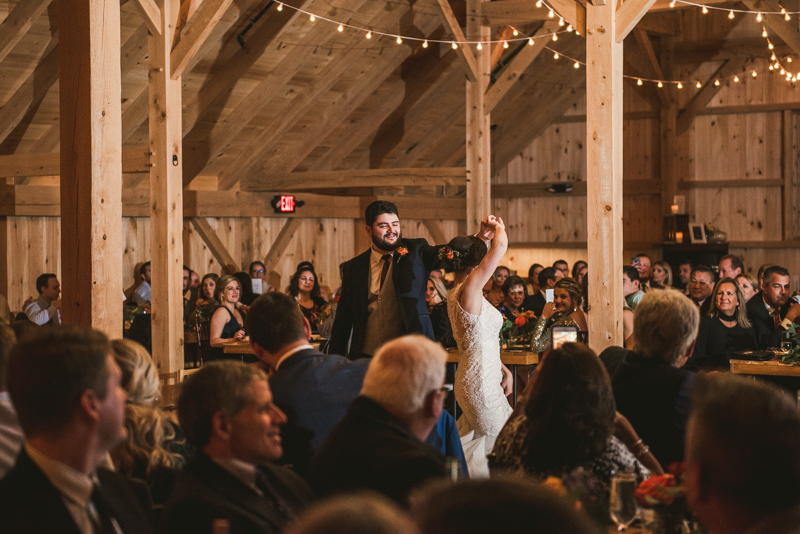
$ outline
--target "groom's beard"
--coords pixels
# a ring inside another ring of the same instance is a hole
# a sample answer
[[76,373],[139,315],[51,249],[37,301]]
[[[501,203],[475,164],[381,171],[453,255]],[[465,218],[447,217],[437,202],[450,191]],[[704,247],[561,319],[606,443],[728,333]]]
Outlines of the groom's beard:
[[383,238],[377,236],[373,234],[372,239],[373,244],[378,250],[389,252],[394,250],[398,245],[401,238],[401,230],[399,230],[395,233],[385,235],[390,236],[396,236],[396,240],[390,243]]

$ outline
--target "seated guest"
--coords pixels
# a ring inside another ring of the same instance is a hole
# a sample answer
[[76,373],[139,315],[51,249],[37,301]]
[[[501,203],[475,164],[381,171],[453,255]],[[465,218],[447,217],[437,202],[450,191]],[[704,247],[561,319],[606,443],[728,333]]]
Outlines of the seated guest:
[[501,479],[462,481],[456,484],[442,482],[430,486],[416,498],[412,512],[423,534],[485,534],[489,533],[520,534],[597,534],[598,528],[587,516],[579,512],[561,495],[528,479],[500,478]]
[[198,299],[196,303],[198,308],[216,303],[215,295],[216,291],[216,286],[220,276],[215,273],[208,273],[202,277]]
[[399,337],[383,345],[370,362],[360,396],[352,403],[345,416],[336,426],[311,461],[307,479],[319,497],[366,489],[375,490],[404,505],[412,488],[430,479],[444,476],[446,471],[443,456],[424,441],[436,424],[442,411],[445,394],[442,389],[444,382],[446,353],[440,345],[420,335]]
[[434,339],[446,348],[456,347],[456,342],[454,338],[452,326],[447,309],[447,290],[441,277],[431,276],[428,281],[425,297],[429,315],[433,326],[434,335]]
[[708,315],[713,299],[709,298],[712,294],[715,282],[715,276],[712,270],[708,267],[704,265],[698,265],[692,270],[689,291],[691,299],[699,309],[701,316]]
[[269,292],[274,289],[268,284],[266,276],[266,268],[263,262],[259,261],[253,261],[249,267],[249,275],[252,280],[258,279],[262,280],[262,292],[261,294]]
[[641,289],[638,270],[632,266],[623,266],[623,295],[628,308],[634,311],[645,294]]
[[196,305],[196,301],[191,298],[191,275],[192,271],[185,265],[183,267],[183,320],[185,325],[189,325],[190,318],[195,311]]
[[561,279],[569,276],[569,272],[568,263],[564,260],[558,260],[554,262],[553,266],[559,274],[558,278]]
[[573,278],[580,284],[582,284],[588,273],[588,266],[583,261],[576,263],[576,265],[585,264],[577,270],[577,275]]
[[678,266],[678,278],[680,283],[679,287],[684,290],[684,294],[689,295],[689,289],[691,278],[691,273],[694,267],[694,261],[686,259],[680,262]]
[[312,266],[308,265],[300,266],[290,280],[289,291],[289,295],[295,299],[304,315],[308,320],[312,328],[312,332],[318,333],[317,319],[326,303],[322,297],[318,278]]
[[648,448],[634,433],[630,451],[622,441],[613,435],[616,409],[610,380],[603,365],[592,350],[582,343],[567,343],[547,356],[537,369],[524,409],[524,415],[509,421],[498,438],[490,459],[492,474],[504,471],[529,474],[544,481],[549,475],[561,478],[580,467],[596,478],[600,486],[596,495],[602,501],[607,501],[613,475],[616,471],[633,470],[640,482],[649,476],[649,471],[633,456],[647,454]]
[[414,524],[406,513],[389,500],[375,493],[365,492],[330,499],[313,507],[287,529],[284,534],[420,534]]
[[528,279],[526,288],[528,295],[534,295],[538,293],[540,289],[538,277],[539,273],[545,268],[541,264],[535,263],[530,266],[528,273]]
[[653,264],[652,273],[650,284],[652,288],[664,289],[665,288],[672,288],[673,280],[672,270],[669,264],[664,261],[658,261]]
[[632,266],[635,267],[639,274],[640,287],[645,293],[650,286],[651,276],[652,278],[651,260],[650,258],[646,253],[641,253],[632,258]]
[[744,265],[742,261],[738,256],[732,255],[725,255],[720,259],[718,266],[719,275],[720,279],[725,278],[730,278],[734,279],[744,273]]
[[708,315],[701,317],[697,339],[693,354],[687,363],[686,369],[721,370],[730,370],[730,362],[734,352],[744,350],[756,350],[758,346],[755,330],[748,319],[742,290],[732,278],[724,278],[718,282],[710,299],[712,303]]
[[486,297],[487,299],[493,307],[497,307],[503,302],[504,298],[502,288],[506,280],[510,275],[510,270],[504,266],[498,266],[496,269],[491,281],[492,282],[490,291]]
[[555,298],[554,302],[546,304],[533,332],[531,344],[532,350],[540,353],[549,351],[551,347],[551,332],[553,326],[577,326],[581,332],[589,332],[585,313],[578,307],[582,297],[581,287],[571,278],[562,278],[556,283],[554,288]]
[[525,289],[524,281],[519,277],[514,275],[507,278],[503,286],[504,299],[498,309],[505,317],[512,321],[521,314],[525,312],[524,301],[527,296]]
[[760,292],[763,288],[764,278],[764,274],[767,268],[774,266],[772,264],[766,263],[760,266],[757,274],[758,284],[758,289]]
[[150,303],[151,299],[151,265],[149,260],[140,267],[140,272],[139,272],[142,283],[137,287],[132,296],[134,303],[140,306],[143,306]]
[[300,477],[287,469],[271,464],[283,455],[279,427],[287,421],[282,411],[273,404],[266,374],[255,367],[231,361],[209,363],[187,378],[183,384],[178,403],[178,416],[187,438],[199,451],[178,475],[174,488],[165,508],[162,525],[164,533],[210,533],[224,527],[223,532],[278,533],[314,499],[311,491]]
[[186,445],[181,429],[157,407],[160,393],[158,370],[144,347],[132,340],[123,339],[111,341],[114,357],[122,372],[122,385],[128,395],[125,410],[126,440],[110,451],[117,472],[146,483],[155,504],[163,505],[170,493],[177,470],[183,466],[190,450]]
[[749,274],[740,274],[735,279],[742,291],[746,303],[759,292],[759,284],[757,278]]
[[582,260],[577,260],[573,265],[571,272],[571,277],[577,281],[578,281],[578,277],[581,271],[588,268],[588,263]]
[[52,324],[61,325],[60,309],[61,305],[60,292],[60,284],[55,274],[50,273],[46,273],[37,277],[36,284],[39,297],[25,307],[25,313],[29,320],[38,325]]
[[685,469],[687,500],[693,513],[708,530],[717,534],[796,534],[800,525],[800,420],[795,399],[766,384],[730,375],[700,381],[693,395],[693,407],[687,435]]
[[538,275],[539,291],[536,293],[527,297],[523,304],[523,308],[532,310],[540,318],[546,302],[546,289],[554,289],[556,283],[560,278],[560,272],[553,267],[548,267],[541,270]]
[[689,410],[689,396],[696,374],[682,368],[693,351],[698,329],[699,313],[695,305],[676,291],[650,291],[642,300],[634,316],[634,328],[636,339],[636,351],[627,351],[618,347],[608,347],[600,356],[611,377],[617,410],[628,419],[660,463],[665,465],[682,459],[685,429]]
[[9,326],[0,325],[0,479],[13,467],[24,441],[24,437],[6,387],[6,367],[10,351],[16,340],[14,332]]
[[[216,287],[215,298],[220,304],[212,316],[210,326],[209,343],[212,348],[211,360],[224,359],[228,356],[224,354],[224,344],[229,341],[240,341],[245,335],[244,320],[236,305],[239,301],[240,291],[240,283],[234,276],[226,275],[220,279]],[[238,354],[234,358],[239,359]]]
[[751,299],[746,305],[748,317],[755,330],[759,348],[763,349],[775,347],[780,347],[781,342],[785,339],[785,332],[797,318],[800,313],[800,304],[789,302],[790,292],[790,278],[788,269],[778,266],[773,266],[766,269],[763,276],[762,292]]
[[247,314],[247,309],[258,296],[258,295],[253,292],[252,287],[252,281],[249,275],[244,272],[236,272],[233,276],[240,282],[240,297],[237,306],[243,313]]
[[122,373],[113,358],[108,340],[103,333],[77,327],[61,327],[43,330],[22,340],[12,348],[7,369],[8,388],[26,439],[15,466],[0,482],[0,513],[3,531],[11,533],[70,532],[86,534],[101,532],[136,534],[152,532],[147,512],[141,505],[127,481],[117,473],[98,467],[106,461],[108,451],[125,438],[124,413],[126,394],[120,383]]

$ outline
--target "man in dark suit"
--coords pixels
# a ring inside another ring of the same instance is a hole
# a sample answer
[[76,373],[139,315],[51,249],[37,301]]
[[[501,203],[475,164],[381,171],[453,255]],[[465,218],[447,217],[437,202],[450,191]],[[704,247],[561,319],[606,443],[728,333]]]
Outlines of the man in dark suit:
[[699,308],[700,316],[702,317],[708,314],[712,302],[715,297],[712,295],[716,281],[714,273],[708,266],[702,265],[697,265],[692,270],[689,288],[689,293],[692,300]]
[[785,340],[784,335],[787,328],[795,321],[800,314],[800,304],[789,301],[790,293],[790,278],[788,269],[778,266],[772,266],[765,270],[762,291],[751,298],[746,305],[748,318],[754,327],[759,348],[780,347],[781,342]]
[[561,276],[561,272],[554,267],[546,267],[539,272],[538,280],[540,291],[533,295],[527,296],[523,302],[524,308],[532,310],[537,316],[541,316],[543,310],[546,303],[546,297],[545,290],[554,288],[555,284]]
[[165,507],[162,527],[166,533],[184,533],[211,532],[215,526],[231,533],[278,533],[313,499],[312,493],[300,477],[287,469],[269,464],[282,456],[280,426],[287,420],[281,410],[273,404],[266,374],[258,368],[233,361],[221,361],[206,365],[184,382],[178,404],[179,419],[188,441],[197,447],[198,453],[178,475],[173,491]]
[[14,467],[0,483],[0,531],[11,533],[44,533],[92,534],[97,532],[135,534],[153,532],[148,516],[150,511],[144,508],[126,480],[115,473],[98,467],[106,458],[108,451],[125,438],[124,413],[126,394],[121,385],[121,371],[113,359],[108,339],[102,333],[78,327],[55,327],[23,340],[12,349],[8,365],[7,383],[26,441]]
[[600,357],[609,372],[618,411],[628,419],[647,447],[663,465],[682,460],[684,451],[684,439],[689,412],[690,393],[696,374],[682,367],[693,352],[699,324],[698,307],[677,291],[650,291],[641,299],[634,317],[634,330],[636,334],[636,351],[628,351],[620,347],[610,347],[602,352]]
[[431,478],[444,477],[446,470],[443,456],[424,442],[442,413],[445,394],[442,390],[444,381],[446,353],[440,345],[419,335],[400,337],[381,347],[371,360],[360,396],[352,403],[345,416],[336,426],[311,461],[307,478],[318,496],[323,497],[360,490],[375,490],[402,504],[406,504],[410,490]]
[[[438,262],[439,247],[429,245],[425,239],[403,239],[397,207],[392,203],[387,201],[374,201],[365,210],[366,231],[372,241],[370,249],[342,265],[342,289],[327,351],[334,354],[347,354],[350,359],[371,357],[382,344],[401,335],[418,333],[434,340],[434,332],[428,313],[425,295],[429,274]],[[488,243],[487,234],[488,228],[482,223],[478,236]]]

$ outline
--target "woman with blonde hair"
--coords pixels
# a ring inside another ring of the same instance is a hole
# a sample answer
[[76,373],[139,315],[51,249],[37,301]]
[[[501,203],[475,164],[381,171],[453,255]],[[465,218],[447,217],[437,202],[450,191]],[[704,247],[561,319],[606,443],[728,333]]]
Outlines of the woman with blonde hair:
[[577,326],[581,332],[588,332],[588,325],[585,313],[581,310],[580,305],[582,298],[582,288],[573,278],[563,278],[556,282],[554,290],[554,302],[546,303],[533,333],[531,345],[534,352],[548,352],[551,348],[551,331],[553,326]]
[[160,400],[158,370],[144,347],[135,341],[124,339],[112,340],[113,355],[122,372],[122,387],[126,390],[125,423],[127,434],[126,440],[111,451],[111,457],[116,468],[121,474],[144,481],[149,486],[154,504],[164,504],[171,490],[177,471],[185,464],[186,456],[191,455],[191,448],[184,440],[180,428],[165,415],[158,406]]
[[224,348],[224,343],[232,340],[239,341],[245,337],[244,320],[240,312],[236,307],[241,294],[241,284],[237,278],[228,274],[218,281],[215,292],[216,299],[220,304],[211,317],[209,343],[212,348],[212,359],[225,359]]
[[673,276],[671,266],[665,261],[656,261],[653,265],[652,273],[650,283],[650,287],[659,289],[672,288],[673,282]]

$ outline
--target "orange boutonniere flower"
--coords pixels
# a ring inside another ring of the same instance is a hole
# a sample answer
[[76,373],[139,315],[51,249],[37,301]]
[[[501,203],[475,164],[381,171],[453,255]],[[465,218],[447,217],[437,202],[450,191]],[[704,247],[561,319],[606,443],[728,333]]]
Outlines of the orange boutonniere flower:
[[396,249],[396,251],[400,256],[404,256],[408,254],[409,250],[404,247],[400,247]]
[[517,327],[521,327],[525,325],[527,321],[526,317],[524,315],[520,315],[515,319],[514,323]]

